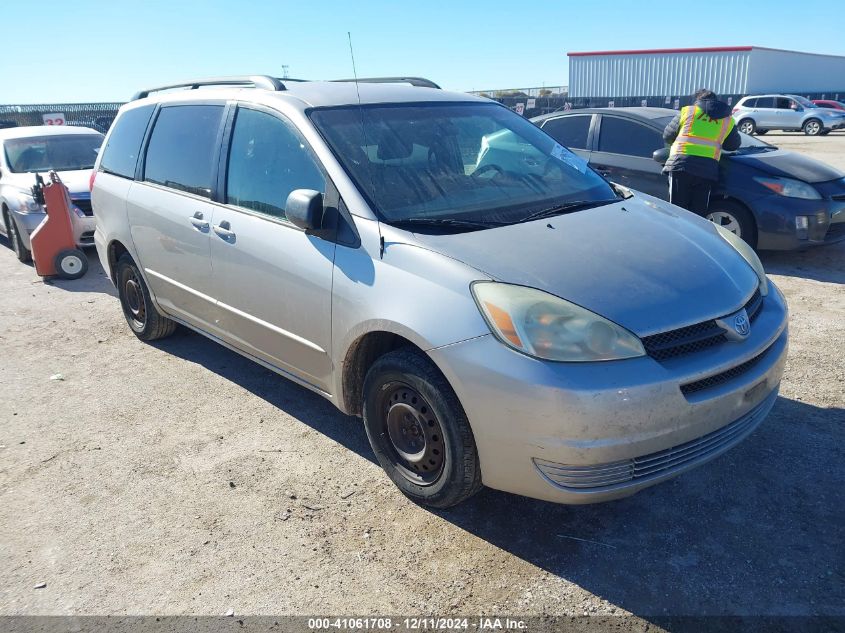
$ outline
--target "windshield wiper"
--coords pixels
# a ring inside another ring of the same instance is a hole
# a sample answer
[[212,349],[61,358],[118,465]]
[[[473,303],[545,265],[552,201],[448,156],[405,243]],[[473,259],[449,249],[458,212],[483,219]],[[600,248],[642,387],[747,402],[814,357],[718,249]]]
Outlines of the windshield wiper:
[[410,218],[392,220],[388,220],[388,223],[395,225],[429,226],[436,227],[448,227],[474,229],[492,228],[506,224],[501,222],[477,220],[464,220],[452,218],[420,217],[412,217]]
[[536,211],[522,218],[517,222],[521,223],[528,222],[534,220],[590,208],[606,205],[621,201],[618,198],[610,199],[587,201],[573,201]]

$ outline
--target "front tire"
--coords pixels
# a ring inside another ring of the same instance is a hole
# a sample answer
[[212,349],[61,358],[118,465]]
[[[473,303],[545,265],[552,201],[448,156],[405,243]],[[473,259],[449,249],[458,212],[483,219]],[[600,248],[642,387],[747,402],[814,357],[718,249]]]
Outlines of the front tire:
[[757,242],[757,232],[756,223],[751,213],[743,207],[729,200],[717,200],[712,203],[705,218],[736,234],[749,244],[752,248],[756,248]]
[[11,215],[7,215],[8,238],[18,260],[22,263],[29,263],[32,259],[32,255],[30,250],[26,248],[19,233],[19,230],[15,221]]
[[753,135],[756,130],[756,125],[754,121],[750,118],[746,118],[741,120],[737,126],[737,129],[744,134]]
[[808,119],[803,125],[802,129],[806,136],[816,136],[820,134],[824,129],[822,123],[817,119]]
[[427,357],[414,349],[406,348],[387,353],[376,361],[367,373],[364,385],[364,424],[368,438],[379,463],[397,487],[414,502],[437,508],[446,508],[464,501],[482,488],[479,459],[473,435],[466,415],[456,395],[446,379]]
[[127,254],[123,254],[118,261],[116,272],[117,288],[123,312],[128,324],[137,337],[144,341],[151,341],[161,339],[171,335],[175,331],[177,324],[160,313],[154,305],[147,287],[133,259]]

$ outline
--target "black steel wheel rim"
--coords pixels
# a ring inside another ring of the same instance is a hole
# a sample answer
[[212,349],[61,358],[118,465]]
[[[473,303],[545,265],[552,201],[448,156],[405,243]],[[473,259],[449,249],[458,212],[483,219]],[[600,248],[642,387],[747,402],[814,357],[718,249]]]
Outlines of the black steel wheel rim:
[[437,417],[428,403],[415,388],[403,383],[393,382],[384,387],[380,401],[381,424],[386,443],[394,463],[403,477],[418,485],[431,485],[439,479],[445,464],[445,447],[442,430]]
[[129,269],[124,282],[124,300],[126,315],[140,330],[144,327],[146,322],[146,308],[141,283],[134,270]]

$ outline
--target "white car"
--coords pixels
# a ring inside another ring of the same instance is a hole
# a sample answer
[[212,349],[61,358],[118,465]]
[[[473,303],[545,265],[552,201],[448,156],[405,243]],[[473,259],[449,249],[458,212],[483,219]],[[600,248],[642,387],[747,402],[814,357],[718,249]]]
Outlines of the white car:
[[76,241],[79,246],[93,246],[95,223],[90,200],[89,179],[104,137],[100,132],[87,127],[59,126],[28,126],[0,130],[0,231],[5,235],[20,261],[26,262],[31,259],[30,235],[45,217],[45,209],[33,199],[32,188],[36,182],[36,173],[45,177],[49,171],[55,170],[69,191],[74,211],[78,216]]

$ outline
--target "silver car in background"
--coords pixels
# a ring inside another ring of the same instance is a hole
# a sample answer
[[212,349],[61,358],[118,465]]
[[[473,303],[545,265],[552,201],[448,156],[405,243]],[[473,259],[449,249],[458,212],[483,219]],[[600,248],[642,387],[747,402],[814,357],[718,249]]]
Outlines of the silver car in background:
[[68,189],[74,211],[79,219],[76,240],[78,246],[92,246],[95,224],[90,200],[89,181],[96,158],[105,136],[91,128],[68,126],[27,126],[0,130],[0,234],[5,235],[20,261],[27,262],[31,259],[30,235],[46,216],[44,208],[33,199],[32,188],[36,183],[36,173],[46,178],[48,171],[55,170]]
[[414,501],[437,507],[453,506],[485,486],[560,503],[591,503],[626,496],[710,460],[740,442],[760,424],[775,402],[787,353],[787,308],[781,292],[768,280],[754,251],[739,238],[699,216],[605,181],[581,159],[519,115],[487,99],[443,91],[421,79],[345,82],[295,82],[255,76],[187,82],[194,90],[142,93],[122,108],[98,160],[92,194],[97,225],[95,239],[102,264],[117,287],[126,322],[141,340],[163,339],[180,323],[325,397],[346,414],[361,416],[376,458],[396,485]]
[[771,130],[802,131],[808,136],[825,135],[836,129],[845,128],[845,112],[820,107],[803,97],[795,95],[761,95],[743,97],[733,109],[733,118],[740,132],[761,135]]

